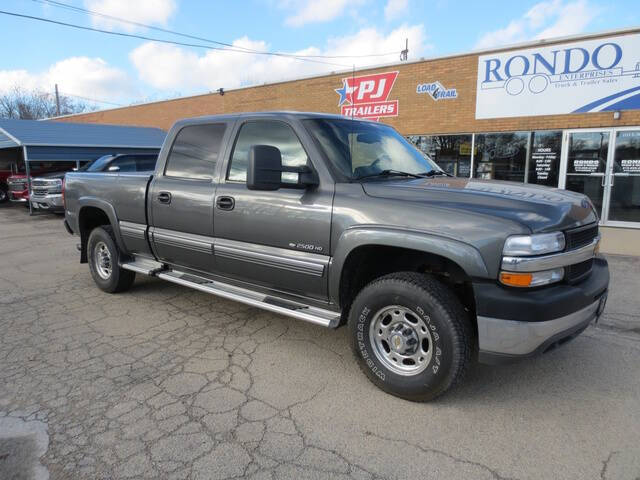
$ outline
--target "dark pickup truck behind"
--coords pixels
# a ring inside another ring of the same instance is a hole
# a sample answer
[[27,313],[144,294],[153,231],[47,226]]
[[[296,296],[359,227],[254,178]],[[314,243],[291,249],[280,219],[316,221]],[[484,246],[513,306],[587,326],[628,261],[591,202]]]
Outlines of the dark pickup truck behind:
[[597,254],[599,241],[598,218],[588,198],[580,194],[537,186],[450,177],[389,126],[324,114],[279,112],[205,117],[178,121],[168,134],[153,174],[114,172],[101,173],[75,172],[67,174],[64,189],[67,230],[80,236],[81,262],[87,262],[97,286],[108,292],[124,291],[131,286],[138,272],[330,328],[348,324],[353,350],[364,373],[384,391],[412,400],[431,400],[460,380],[473,358],[489,363],[530,356],[560,344],[584,330],[604,310],[609,279],[607,262]]

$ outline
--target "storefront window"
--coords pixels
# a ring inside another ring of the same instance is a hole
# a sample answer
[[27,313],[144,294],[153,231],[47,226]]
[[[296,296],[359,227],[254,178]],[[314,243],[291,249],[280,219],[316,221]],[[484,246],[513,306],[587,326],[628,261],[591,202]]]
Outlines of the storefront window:
[[527,182],[545,186],[558,187],[559,170],[559,166],[561,155],[562,135],[562,131],[532,131],[531,150],[528,165],[528,175]]
[[616,132],[613,172],[612,178],[610,182],[611,186],[609,213],[609,220],[617,221],[640,222],[640,130],[620,131]]
[[486,179],[505,180],[524,182],[525,178],[525,167],[527,155],[529,136],[529,132],[511,132],[509,133],[485,134],[476,134],[475,139],[476,156],[474,178]]
[[425,136],[409,136],[408,139],[419,149],[429,156],[444,170],[454,176],[469,178],[470,174],[472,135],[467,135],[447,135]]
[[598,213],[602,217],[602,209],[604,197],[605,174],[609,142],[609,131],[585,131],[581,132],[570,133],[568,139],[567,164],[566,189],[585,194],[590,198]]

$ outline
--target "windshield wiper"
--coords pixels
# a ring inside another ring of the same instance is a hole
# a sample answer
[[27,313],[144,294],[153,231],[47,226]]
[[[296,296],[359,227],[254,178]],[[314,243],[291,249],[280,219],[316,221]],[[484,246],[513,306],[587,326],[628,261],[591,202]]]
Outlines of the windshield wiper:
[[410,177],[415,178],[424,178],[424,174],[417,174],[396,170],[390,169],[386,169],[379,172],[363,175],[355,178],[354,180],[357,180],[374,177],[400,176]]
[[454,176],[444,171],[438,170],[431,170],[431,171],[420,174],[420,175],[424,177],[443,176],[447,176],[452,177]]

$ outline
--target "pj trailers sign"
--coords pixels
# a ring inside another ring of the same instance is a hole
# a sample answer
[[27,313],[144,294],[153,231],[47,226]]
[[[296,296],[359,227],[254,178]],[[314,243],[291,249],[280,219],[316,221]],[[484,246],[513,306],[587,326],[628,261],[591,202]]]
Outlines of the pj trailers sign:
[[478,64],[476,119],[592,112],[640,109],[640,34],[634,34],[531,49],[479,56]]
[[339,96],[338,105],[341,109],[341,114],[350,117],[370,119],[378,121],[380,117],[393,117],[398,116],[398,100],[389,100],[388,98],[398,75],[398,71],[391,71],[382,73],[353,77],[342,78],[343,86],[335,91]]

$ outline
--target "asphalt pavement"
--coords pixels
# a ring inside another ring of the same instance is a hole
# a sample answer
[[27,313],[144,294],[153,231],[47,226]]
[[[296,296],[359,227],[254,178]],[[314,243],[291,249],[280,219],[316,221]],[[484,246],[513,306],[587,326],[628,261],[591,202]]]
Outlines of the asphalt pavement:
[[612,276],[611,292],[604,317],[575,340],[543,356],[508,366],[474,366],[461,386],[432,403],[418,404],[397,399],[376,389],[359,370],[350,351],[346,329],[327,330],[141,275],[129,292],[110,296],[94,287],[87,265],[80,264],[75,239],[64,231],[61,217],[50,215],[29,216],[23,208],[0,206],[0,478],[105,479],[136,478],[197,479],[213,478],[410,479],[640,479],[640,258],[609,256]]

